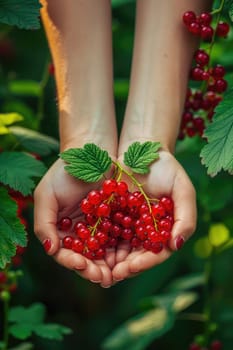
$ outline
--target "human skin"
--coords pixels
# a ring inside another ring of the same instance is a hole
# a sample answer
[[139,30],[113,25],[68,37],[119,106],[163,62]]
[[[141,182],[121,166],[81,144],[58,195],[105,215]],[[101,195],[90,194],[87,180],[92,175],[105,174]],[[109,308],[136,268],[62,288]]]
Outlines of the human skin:
[[132,276],[164,261],[177,249],[177,238],[185,241],[194,233],[196,222],[196,212],[195,191],[185,171],[174,157],[174,152],[185,96],[190,66],[193,54],[198,44],[197,40],[185,30],[181,20],[183,12],[189,9],[199,13],[209,8],[210,1],[172,0],[157,1],[153,0],[138,0],[135,38],[129,96],[122,130],[118,147],[113,95],[111,20],[111,4],[109,0],[69,0],[69,4],[62,0],[41,0],[43,8],[41,12],[54,63],[58,100],[60,139],[61,151],[75,147],[81,147],[88,142],[93,142],[108,151],[111,156],[121,162],[123,154],[133,141],[161,141],[160,159],[153,164],[149,175],[141,179],[145,185],[146,192],[152,197],[164,194],[171,196],[175,204],[175,223],[173,228],[170,249],[164,249],[161,253],[156,255],[143,249],[131,250],[130,245],[124,241],[116,250],[109,251],[105,259],[98,261],[91,261],[76,253],[61,247],[60,241],[63,234],[57,230],[57,221],[66,214],[76,221],[78,216],[77,205],[93,186],[74,179],[65,172],[63,160],[57,160],[38,185],[35,192],[35,232],[42,243],[46,240],[50,240],[51,246],[48,252],[60,264],[67,268],[74,270],[82,277],[100,284],[104,287],[109,287],[115,282]]

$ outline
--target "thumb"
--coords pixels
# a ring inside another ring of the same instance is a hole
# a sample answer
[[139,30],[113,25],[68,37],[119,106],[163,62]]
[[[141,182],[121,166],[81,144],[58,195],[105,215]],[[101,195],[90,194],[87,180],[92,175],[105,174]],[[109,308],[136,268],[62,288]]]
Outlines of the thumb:
[[57,233],[57,226],[56,228],[57,220],[58,204],[54,195],[50,192],[36,188],[34,195],[34,231],[36,235],[43,245],[45,250],[49,255],[53,255],[59,250],[60,246],[60,241],[59,237]]

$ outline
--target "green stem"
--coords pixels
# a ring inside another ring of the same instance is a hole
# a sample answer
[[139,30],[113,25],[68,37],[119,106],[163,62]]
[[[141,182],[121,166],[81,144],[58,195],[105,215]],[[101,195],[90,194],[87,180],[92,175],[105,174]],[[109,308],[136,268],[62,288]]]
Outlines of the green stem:
[[44,109],[45,89],[49,80],[49,73],[48,66],[48,62],[46,62],[43,73],[42,78],[40,82],[40,94],[38,100],[37,112],[37,116],[40,122],[43,119],[44,115]]
[[209,342],[210,333],[211,313],[211,300],[210,281],[212,272],[213,262],[213,254],[212,252],[210,256],[208,259],[205,264],[204,273],[204,277],[205,281],[204,286],[204,305],[203,312],[205,316],[206,322],[205,320],[204,335],[207,346]]
[[3,350],[7,350],[8,349],[9,335],[9,327],[8,323],[9,309],[9,299],[7,299],[3,301],[4,307],[4,323],[3,338],[4,346]]
[[178,314],[177,319],[182,320],[186,320],[202,322],[206,322],[206,315],[201,313],[183,313],[179,315]]

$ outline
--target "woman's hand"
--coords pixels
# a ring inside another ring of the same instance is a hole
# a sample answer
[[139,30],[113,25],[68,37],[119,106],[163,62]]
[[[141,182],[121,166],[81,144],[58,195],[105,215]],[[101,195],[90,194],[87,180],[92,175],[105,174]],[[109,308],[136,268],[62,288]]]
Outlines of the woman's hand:
[[140,183],[145,184],[143,187],[149,198],[157,198],[163,195],[167,195],[173,198],[174,204],[174,223],[171,235],[170,248],[164,248],[159,254],[155,254],[142,248],[131,248],[130,244],[125,242],[118,246],[116,254],[116,264],[112,272],[114,281],[117,281],[131,277],[135,274],[141,272],[161,263],[171,255],[173,251],[180,249],[184,242],[191,236],[195,229],[196,223],[196,209],[195,190],[190,180],[182,167],[172,154],[166,151],[161,151],[159,159],[151,165],[150,175],[137,177]]
[[79,203],[86,194],[91,190],[93,186],[77,180],[68,175],[64,169],[64,162],[59,159],[52,166],[36,188],[34,196],[35,201],[34,218],[34,229],[37,236],[47,250],[48,254],[52,255],[57,262],[63,266],[76,272],[81,276],[95,283],[99,283],[104,287],[109,287],[112,283],[112,274],[111,270],[115,262],[115,254],[113,250],[107,252],[106,258],[102,260],[90,260],[79,254],[70,250],[66,249],[61,246],[61,240],[66,234],[58,230],[57,223],[61,218],[67,216],[71,218],[73,222],[77,221],[80,215]]

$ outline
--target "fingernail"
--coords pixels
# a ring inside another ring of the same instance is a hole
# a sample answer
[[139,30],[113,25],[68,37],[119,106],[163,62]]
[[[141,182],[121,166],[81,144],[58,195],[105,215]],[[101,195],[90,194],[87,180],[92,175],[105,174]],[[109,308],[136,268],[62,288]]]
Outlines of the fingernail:
[[175,242],[176,250],[180,250],[183,246],[185,241],[183,237],[184,236],[178,236],[175,240]]
[[102,281],[100,280],[90,280],[91,282],[96,283],[100,283]]
[[51,241],[50,239],[45,239],[43,242],[43,246],[46,252],[48,252],[51,248],[51,244],[52,246]]
[[113,285],[101,285],[101,287],[106,289],[111,287]]
[[119,282],[123,280],[125,278],[120,278],[118,279],[114,278],[114,282]]

